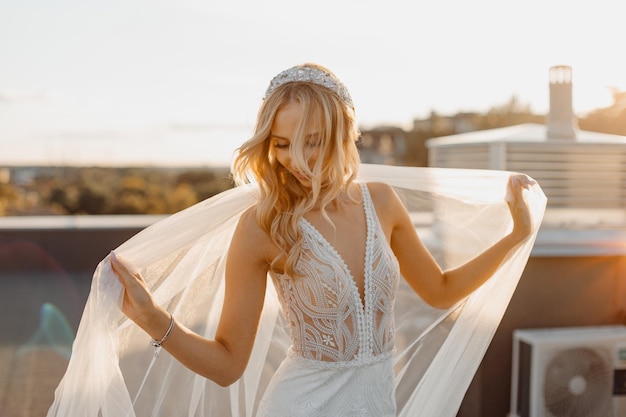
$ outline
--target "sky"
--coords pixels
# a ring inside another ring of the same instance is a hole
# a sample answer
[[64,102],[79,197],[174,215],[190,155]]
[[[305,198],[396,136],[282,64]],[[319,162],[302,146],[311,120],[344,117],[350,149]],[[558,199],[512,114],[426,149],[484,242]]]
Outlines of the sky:
[[623,50],[623,16],[619,0],[568,1],[560,0],[435,0],[320,0],[307,2],[292,0],[98,0],[0,0],[0,165],[26,159],[89,163],[98,158],[121,164],[136,161],[163,163],[180,159],[218,163],[227,161],[235,148],[245,140],[253,128],[259,103],[270,79],[283,69],[305,62],[317,62],[333,70],[350,89],[362,127],[382,125],[411,126],[413,119],[425,117],[432,111],[447,115],[462,111],[484,111],[507,102],[513,96],[537,113],[548,112],[548,69],[555,65],[570,65],[573,71],[573,106],[578,115],[611,104],[610,86],[626,91],[626,60]]

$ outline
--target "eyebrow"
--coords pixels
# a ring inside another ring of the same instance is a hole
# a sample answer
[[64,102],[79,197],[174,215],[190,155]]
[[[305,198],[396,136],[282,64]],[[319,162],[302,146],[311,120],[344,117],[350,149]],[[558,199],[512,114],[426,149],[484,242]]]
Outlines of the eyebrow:
[[[268,137],[278,139],[280,140],[291,141],[291,140],[292,139],[279,136],[270,132],[270,136]],[[307,138],[307,139],[312,137],[319,136],[319,133],[315,132],[316,133],[311,133],[304,136]]]
[[282,137],[274,134],[270,132],[270,138],[280,139],[281,140],[290,141],[290,139],[288,138]]

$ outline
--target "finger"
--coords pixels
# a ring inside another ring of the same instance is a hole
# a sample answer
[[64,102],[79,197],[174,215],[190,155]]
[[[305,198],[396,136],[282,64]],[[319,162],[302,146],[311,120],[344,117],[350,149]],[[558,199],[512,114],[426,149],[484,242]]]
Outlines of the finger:
[[110,261],[112,268],[120,280],[121,278],[122,280],[122,276],[127,274],[130,275],[125,267],[119,260],[115,252],[111,250],[110,255]]
[[526,189],[528,189],[532,186],[536,184],[536,181],[528,176],[524,174],[516,174],[515,177],[518,184],[522,187]]
[[536,182],[531,178],[524,174],[519,174],[517,175],[511,176],[509,184],[511,193],[513,194],[513,198],[511,200],[519,201],[524,199],[523,194],[524,190],[529,190]]
[[505,195],[505,199],[509,204],[514,204],[518,202],[520,193],[521,193],[521,188],[517,176],[513,175],[509,177],[509,178],[506,196]]
[[138,272],[133,273],[136,269],[127,261],[113,251],[111,251],[110,255],[111,265],[119,280],[124,284],[131,284],[136,283],[143,280]]
[[111,251],[111,257],[115,264],[118,268],[126,272],[130,275],[134,276],[138,276],[139,272],[135,266],[131,263],[120,255],[113,251]]

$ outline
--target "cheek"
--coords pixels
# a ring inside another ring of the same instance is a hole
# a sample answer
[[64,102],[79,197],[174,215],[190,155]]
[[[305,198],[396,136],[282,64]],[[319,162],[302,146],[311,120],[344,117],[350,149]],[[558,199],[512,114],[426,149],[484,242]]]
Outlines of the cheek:
[[319,149],[314,149],[316,150],[312,150],[307,156],[307,160],[309,165],[309,167],[311,167],[315,164],[319,157],[320,153]]
[[274,157],[275,159],[280,165],[285,166],[287,165],[287,161],[289,157],[288,152],[288,151],[280,149],[276,149],[274,153]]

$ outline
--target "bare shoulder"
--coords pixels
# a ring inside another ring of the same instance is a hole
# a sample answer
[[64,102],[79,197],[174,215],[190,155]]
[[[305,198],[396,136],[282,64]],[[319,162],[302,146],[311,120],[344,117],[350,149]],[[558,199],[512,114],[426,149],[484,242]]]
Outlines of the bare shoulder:
[[251,262],[259,262],[264,264],[270,262],[276,255],[277,251],[268,233],[262,228],[257,219],[257,209],[256,205],[246,210],[241,216],[236,227],[231,244],[231,249],[245,254],[246,258]]
[[384,211],[387,209],[395,209],[398,202],[398,198],[395,192],[391,186],[385,183],[379,182],[368,182],[367,186],[373,201],[374,205],[378,211]]
[[257,219],[257,209],[256,204],[246,210],[241,216],[238,222],[236,234],[242,234],[250,238],[259,238],[268,237],[266,232],[261,227]]

